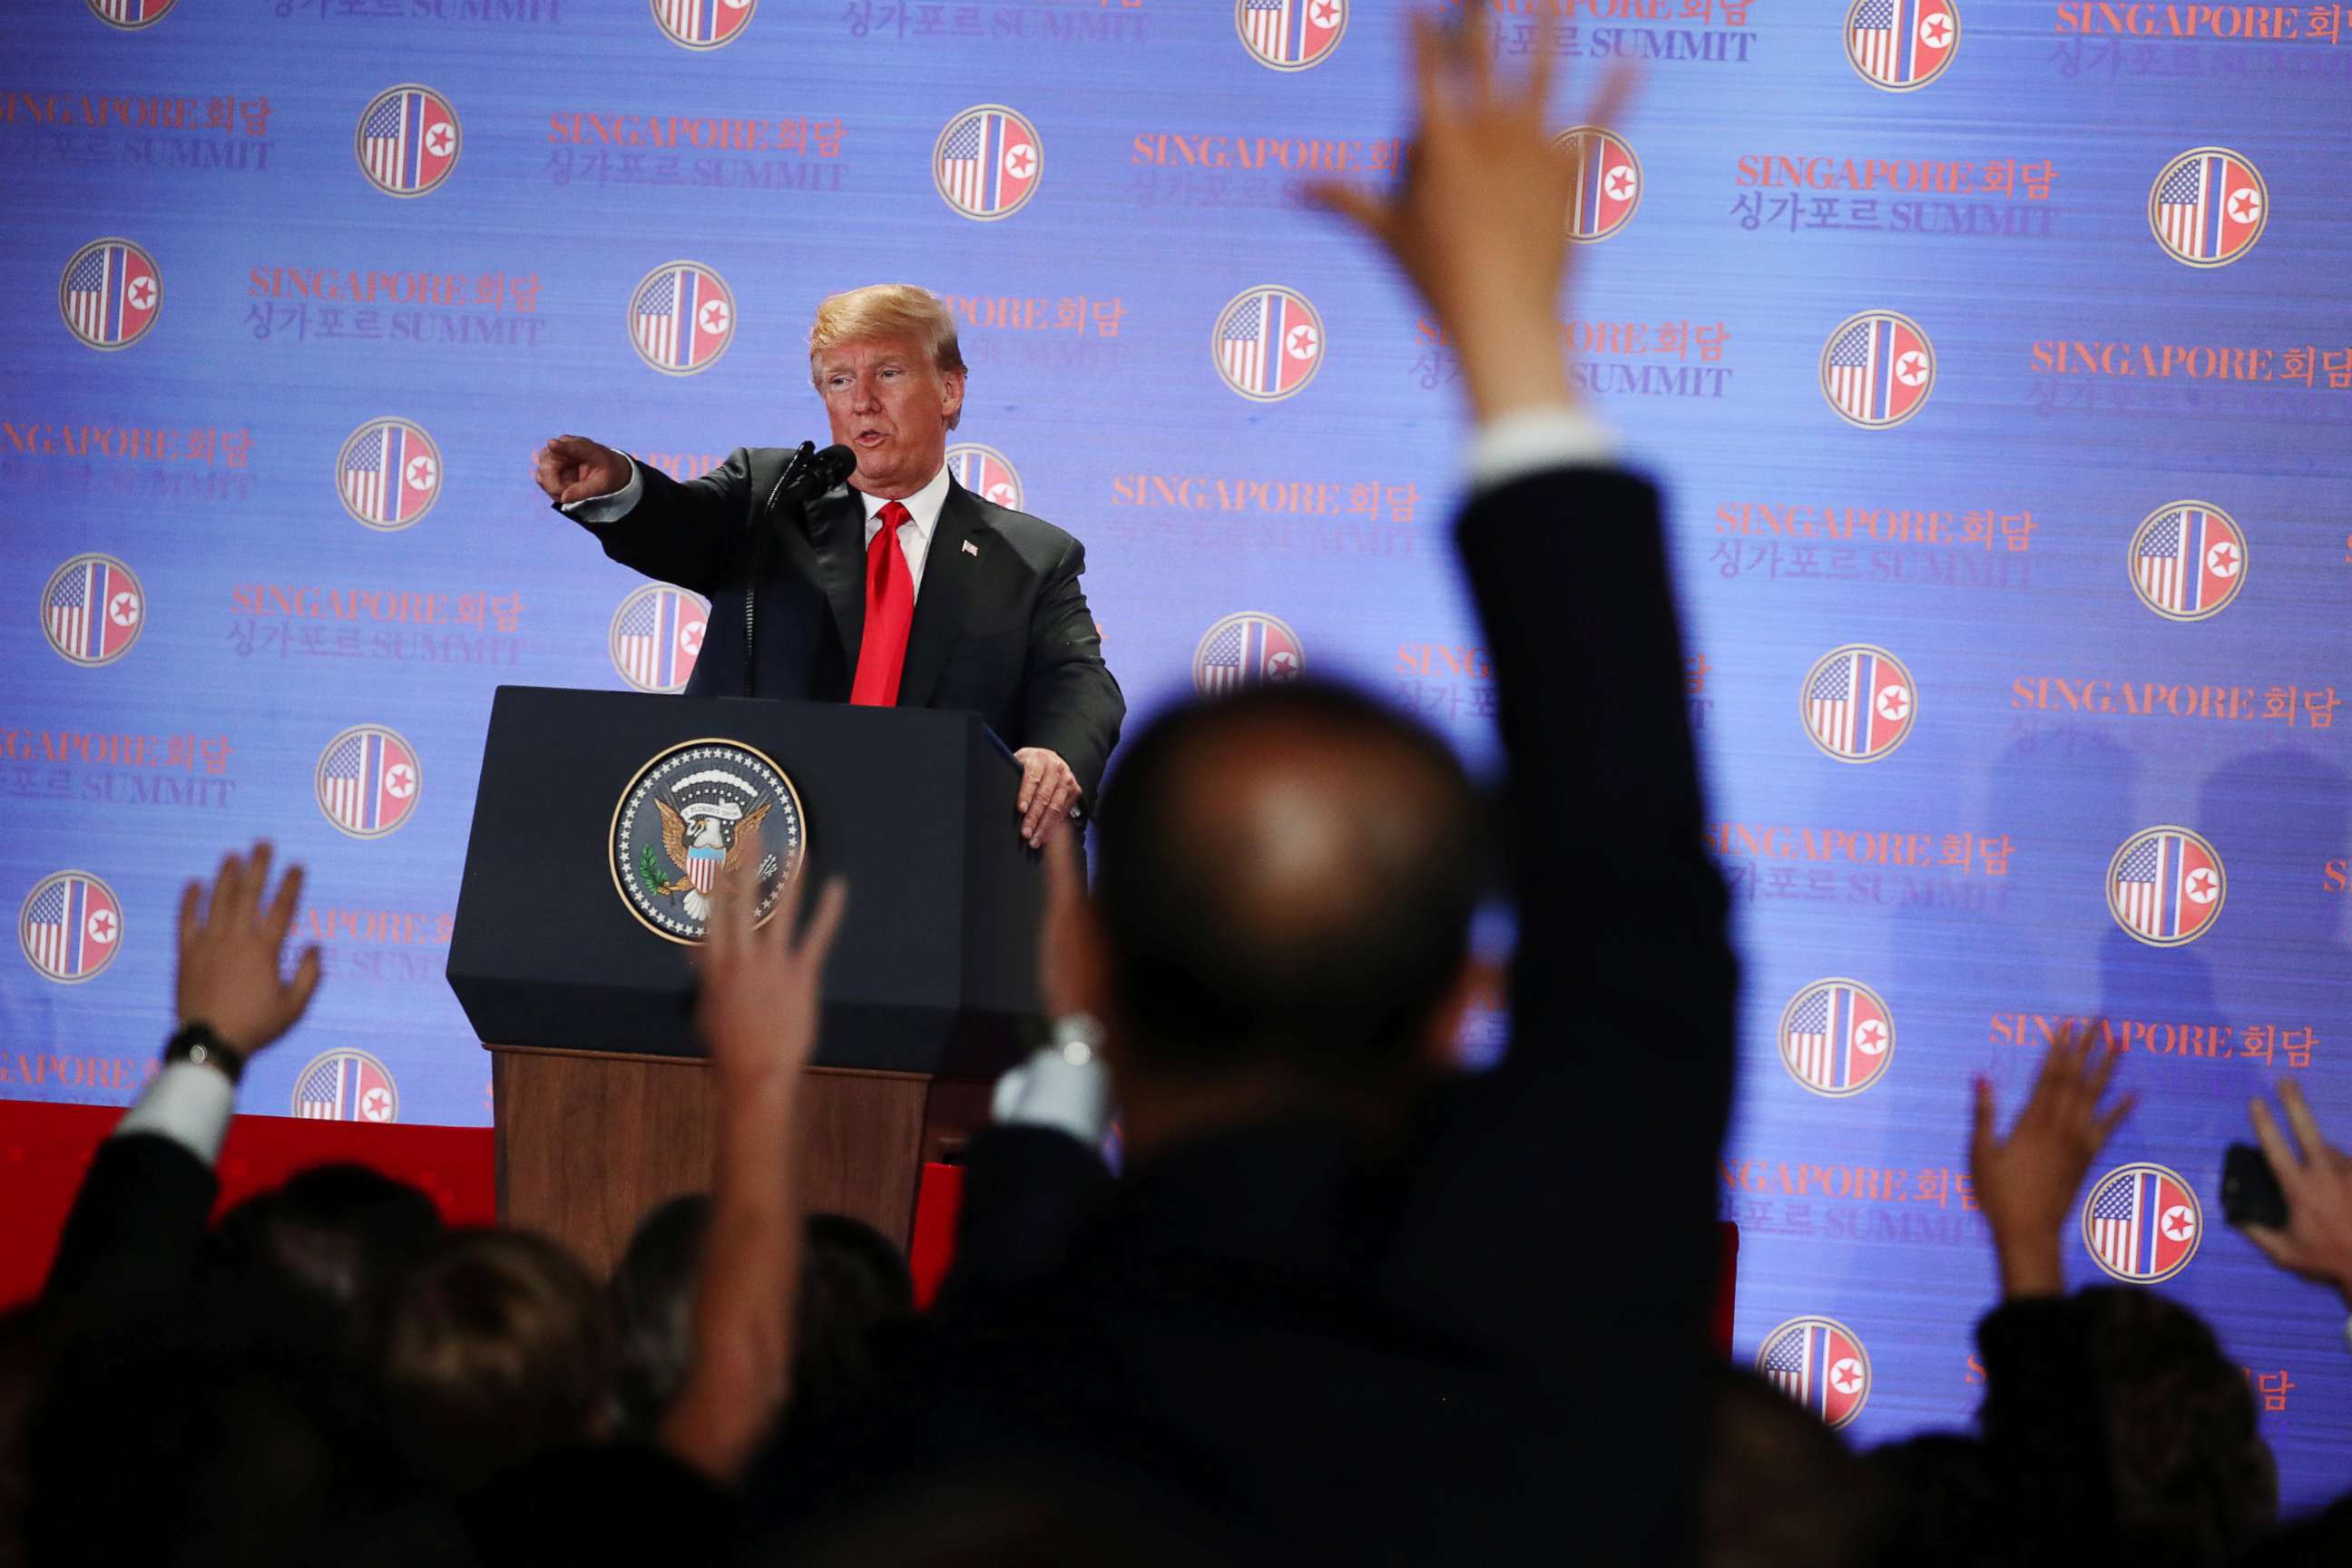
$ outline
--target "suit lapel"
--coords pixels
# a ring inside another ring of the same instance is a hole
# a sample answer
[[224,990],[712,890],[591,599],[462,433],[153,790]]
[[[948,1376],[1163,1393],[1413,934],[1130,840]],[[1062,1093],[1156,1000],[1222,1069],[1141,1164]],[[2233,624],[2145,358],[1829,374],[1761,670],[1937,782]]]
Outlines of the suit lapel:
[[[858,491],[845,486],[808,502],[803,512],[804,538],[799,542],[813,569],[812,575],[828,601],[842,643],[846,668],[854,676],[862,639],[864,605],[865,510]],[[795,526],[788,520],[783,530],[790,536]]]
[[962,625],[977,558],[964,547],[975,535],[988,532],[975,500],[952,478],[932,535],[908,637],[897,705],[920,708],[929,705]]

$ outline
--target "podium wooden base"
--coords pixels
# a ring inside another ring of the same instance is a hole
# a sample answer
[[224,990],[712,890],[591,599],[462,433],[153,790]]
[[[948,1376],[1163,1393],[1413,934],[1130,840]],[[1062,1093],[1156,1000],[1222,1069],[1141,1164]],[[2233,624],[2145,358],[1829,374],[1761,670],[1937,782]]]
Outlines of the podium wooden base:
[[[638,1221],[653,1205],[680,1194],[709,1190],[711,1168],[714,1081],[702,1059],[492,1045],[498,1209],[503,1222],[541,1231],[563,1243],[601,1278],[618,1262]],[[868,1222],[903,1249],[908,1244],[922,1163],[940,1158],[985,1120],[990,1086],[986,1080],[823,1068],[810,1069],[801,1113],[803,1198],[810,1212],[839,1212]]]

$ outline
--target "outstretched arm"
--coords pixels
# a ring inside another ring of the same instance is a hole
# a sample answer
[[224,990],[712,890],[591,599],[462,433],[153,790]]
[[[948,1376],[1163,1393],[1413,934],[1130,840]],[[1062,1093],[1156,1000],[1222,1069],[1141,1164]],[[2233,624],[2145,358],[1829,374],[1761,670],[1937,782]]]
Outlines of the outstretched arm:
[[608,557],[647,575],[709,596],[726,576],[736,538],[747,527],[750,502],[749,450],[740,447],[712,472],[682,483],[603,444],[568,434],[549,440],[533,458],[532,479],[558,509],[591,530]]

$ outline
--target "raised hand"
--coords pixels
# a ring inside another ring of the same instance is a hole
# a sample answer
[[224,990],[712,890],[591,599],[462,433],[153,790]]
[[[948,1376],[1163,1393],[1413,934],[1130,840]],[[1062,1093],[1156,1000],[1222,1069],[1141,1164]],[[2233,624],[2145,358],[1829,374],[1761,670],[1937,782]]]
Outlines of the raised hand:
[[1970,1165],[1976,1198],[1993,1231],[2005,1294],[2011,1298],[2062,1292],[2059,1238],[2090,1163],[2137,1100],[2127,1094],[2103,1114],[2098,1107],[2115,1067],[2116,1052],[2092,1047],[2090,1026],[2069,1025],[2053,1042],[2032,1095],[2005,1140],[1996,1136],[1993,1091],[1988,1079],[1977,1078]]
[[2352,1157],[2328,1145],[2297,1084],[2288,1079],[2279,1085],[2278,1095],[2302,1152],[2299,1157],[2263,1100],[2252,1100],[2249,1110],[2266,1161],[2277,1179],[2287,1204],[2288,1222],[2284,1227],[2244,1226],[2247,1237],[2281,1268],[2336,1288],[2352,1306]]
[[304,876],[299,865],[289,869],[265,910],[260,900],[269,881],[272,847],[262,841],[247,858],[232,853],[222,860],[207,901],[201,880],[190,880],[184,891],[179,918],[176,1004],[179,1024],[204,1023],[245,1058],[280,1037],[306,1010],[320,976],[320,954],[317,944],[306,948],[290,980],[281,977],[281,951],[299,902]]
[[794,1079],[809,1059],[816,1041],[822,975],[845,906],[846,887],[838,878],[827,879],[804,934],[796,931],[803,892],[798,877],[782,885],[772,917],[759,927],[753,918],[761,854],[756,832],[739,863],[743,869],[720,888],[700,954],[701,984],[696,1016],[715,1068],[724,1080],[742,1084],[784,1077]]
[[544,493],[560,505],[606,495],[625,488],[633,471],[630,460],[622,453],[583,437],[566,434],[547,441],[534,457],[533,478]]

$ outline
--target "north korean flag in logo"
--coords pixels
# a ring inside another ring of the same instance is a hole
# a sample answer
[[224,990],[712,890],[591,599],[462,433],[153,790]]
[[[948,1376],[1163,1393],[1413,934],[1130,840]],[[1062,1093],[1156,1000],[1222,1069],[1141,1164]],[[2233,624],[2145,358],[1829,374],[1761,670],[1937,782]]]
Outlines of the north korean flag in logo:
[[172,9],[175,0],[87,0],[91,12],[110,26],[121,30],[138,30],[152,25]]
[[1848,645],[1822,657],[1808,671],[1801,687],[1801,711],[1808,733],[1819,748],[1843,762],[1874,762],[1888,754],[1906,738],[1916,712],[1916,691],[1911,677],[1899,660],[1884,649],[1867,645]]
[[51,574],[41,598],[43,628],[53,648],[70,662],[91,667],[108,664],[121,657],[137,641],[145,623],[143,592],[136,577],[121,562],[107,555],[92,553],[74,556]]
[[2137,1283],[2159,1281],[2179,1271],[2195,1257],[2202,1234],[2201,1206],[2189,1183],[2168,1167],[2143,1163],[2117,1167],[2093,1185],[2081,1210],[2084,1245],[2102,1269],[2118,1279]]
[[1864,428],[1886,428],[1905,422],[1923,406],[1932,388],[1935,373],[1935,352],[1922,328],[1908,318],[1891,311],[1865,311],[1851,317],[1832,331],[1822,352],[1820,372],[1822,393],[1841,416]]
[[1820,980],[1800,991],[1784,1009],[1780,1032],[1780,1048],[1784,1066],[1806,1089],[1826,1097],[1840,1098],[1860,1093],[1879,1079],[1891,1061],[1894,1040],[1893,1022],[1885,1003],[1871,989],[1849,979]]
[[428,87],[405,83],[379,93],[361,113],[355,135],[355,157],[369,180],[385,193],[403,197],[425,195],[442,184],[454,169],[460,151],[461,130],[453,108],[442,95]]
[[756,0],[650,0],[656,23],[672,41],[692,49],[709,49],[722,47],[739,37],[756,10]]
[[27,961],[45,977],[62,984],[78,984],[92,978],[110,963],[121,946],[123,927],[120,902],[108,884],[86,872],[66,871],[54,874],[36,886],[20,910],[19,944]]
[[950,475],[968,490],[997,505],[1017,510],[1022,507],[1023,490],[1021,479],[1007,458],[992,447],[979,443],[959,443],[947,447],[946,458]]
[[709,603],[700,596],[664,583],[641,586],[629,594],[616,609],[608,632],[609,649],[614,668],[625,681],[641,690],[664,693],[681,691],[690,677],[708,632]]
[[1323,356],[1326,340],[1319,315],[1303,295],[1281,286],[1266,285],[1244,291],[1228,301],[1219,316],[1214,333],[1217,366],[1227,385],[1253,401],[1276,401],[1296,395],[1314,377]]
[[147,333],[161,311],[160,269],[145,250],[129,240],[110,237],[85,244],[68,261],[60,278],[59,306],[63,321],[77,339],[89,347],[109,351],[125,348]]
[[315,790],[321,810],[337,827],[353,837],[379,837],[398,828],[415,808],[421,791],[421,770],[415,752],[401,735],[383,726],[359,725],[341,732],[322,751],[315,774]]
[[1928,83],[1948,68],[1957,50],[1960,23],[1953,0],[1855,0],[1849,11],[1844,43],[1853,67],[1875,87],[1896,91],[1911,90]]
[[1642,168],[1629,143],[1605,128],[1587,125],[1560,132],[1552,140],[1553,147],[1568,149],[1577,160],[1578,173],[1568,216],[1569,238],[1580,244],[1610,238],[1629,220],[1641,200],[1643,182]]
[[634,292],[629,311],[632,340],[641,358],[653,368],[672,375],[694,374],[709,368],[727,350],[736,325],[731,290],[715,271],[698,263],[682,260],[665,264],[646,274]]
[[970,108],[950,120],[935,142],[933,170],[935,185],[942,198],[963,216],[990,222],[1011,216],[1034,195],[1042,176],[1042,140],[1033,124],[1019,112],[1003,105],[988,104]]
[[1348,0],[1236,0],[1235,24],[1245,47],[1260,63],[1283,71],[1301,70],[1320,63],[1338,44],[1345,33],[1348,18]]
[[1199,693],[1213,695],[1266,681],[1281,682],[1296,679],[1304,672],[1303,650],[1295,632],[1283,621],[1262,613],[1244,612],[1224,617],[1210,628],[1197,646],[1193,662],[1193,681]]
[[386,417],[362,426],[344,441],[337,464],[338,489],[348,512],[365,526],[385,531],[403,530],[419,521],[437,499],[442,479],[441,457],[430,435],[410,421]]
[[312,1059],[299,1078],[293,1101],[294,1115],[305,1119],[392,1123],[397,1121],[397,1088],[383,1063],[364,1051],[343,1049],[326,1052]]
[[2177,620],[2200,620],[2218,613],[2235,597],[2244,580],[2248,556],[2244,532],[2230,515],[2204,502],[2184,500],[2152,511],[2135,533],[2130,552],[2133,585],[2142,601],[2162,616]]
[[1853,1422],[1866,1404],[1872,1382],[1868,1354],[1856,1334],[1835,1320],[1811,1315],[1790,1320],[1769,1331],[1755,1362],[1758,1372],[1833,1429]]
[[2147,944],[2161,946],[2181,945],[2202,936],[2220,913],[2226,896],[2226,875],[2221,858],[2210,843],[2189,829],[2168,826],[2145,830],[2126,842],[2111,861],[2107,889],[2111,912],[2126,931]]
[[2227,149],[2208,146],[2182,153],[2167,164],[2152,184],[2149,222],[2158,242],[2177,259],[2198,268],[2225,265],[2242,256],[2259,237],[2267,222],[2267,187],[2261,175],[2243,155]]

